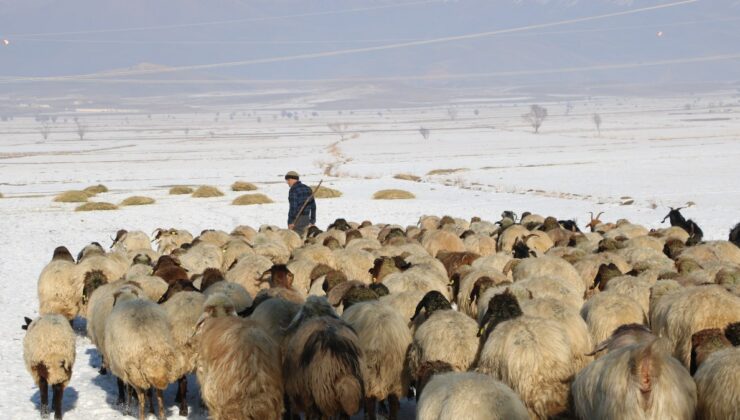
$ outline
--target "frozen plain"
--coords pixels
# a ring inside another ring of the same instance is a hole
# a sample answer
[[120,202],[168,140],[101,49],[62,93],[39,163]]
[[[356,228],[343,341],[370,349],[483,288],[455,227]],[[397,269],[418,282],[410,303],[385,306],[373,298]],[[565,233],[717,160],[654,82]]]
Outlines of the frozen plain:
[[[343,197],[319,201],[318,225],[324,227],[337,218],[411,225],[424,213],[497,220],[503,210],[525,211],[576,219],[583,228],[591,212],[605,211],[604,220],[624,218],[656,228],[669,208],[694,203],[683,213],[698,222],[708,239],[726,239],[728,231],[740,218],[740,103],[734,90],[699,97],[677,96],[656,99],[599,97],[568,99],[573,107],[567,112],[564,99],[552,97],[538,101],[551,112],[536,136],[520,117],[535,99],[521,98],[461,101],[454,105],[344,111],[311,108],[311,104],[275,104],[170,115],[95,113],[79,116],[89,128],[84,140],[78,140],[71,117],[58,119],[45,142],[33,117],[0,122],[0,243],[0,371],[0,410],[10,419],[38,418],[39,393],[22,364],[22,316],[37,316],[36,279],[57,245],[65,245],[74,253],[93,240],[108,246],[117,228],[150,232],[157,227],[179,227],[195,233],[208,228],[230,230],[238,225],[286,224],[287,190],[281,175],[295,169],[312,185],[323,178],[326,185],[343,191]],[[63,405],[66,419],[116,419],[124,417],[115,405],[115,380],[97,375],[99,356],[84,334],[84,321],[78,318],[77,362]],[[56,193],[102,183],[111,190],[92,200],[116,203],[133,194],[155,197],[156,204],[106,212],[74,213],[75,204],[53,203]],[[256,206],[231,206],[231,200],[241,194],[228,189],[236,179],[253,182],[276,203]],[[181,184],[218,186],[226,196],[202,199],[168,195],[168,187]],[[376,201],[370,199],[375,190],[398,187],[415,193],[416,200]],[[206,418],[198,406],[197,389],[190,387],[191,418]],[[169,417],[178,418],[171,388],[166,396]],[[421,183],[392,178],[398,172],[421,176]],[[413,418],[414,403],[403,400],[404,418]],[[592,120],[593,112],[604,119],[599,136]],[[419,133],[421,126],[430,130],[428,140]],[[282,116],[287,107],[298,119]]]

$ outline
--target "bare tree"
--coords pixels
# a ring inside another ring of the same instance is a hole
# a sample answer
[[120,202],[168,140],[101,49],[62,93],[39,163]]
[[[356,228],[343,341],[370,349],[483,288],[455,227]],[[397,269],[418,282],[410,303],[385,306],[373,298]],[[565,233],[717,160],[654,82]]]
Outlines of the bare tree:
[[596,113],[594,113],[592,117],[592,119],[597,129],[599,137],[601,135],[600,132],[600,128],[602,121],[600,114]]
[[422,135],[425,140],[427,140],[428,139],[430,134],[430,130],[426,128],[423,127],[419,129],[420,134]]
[[51,131],[51,126],[48,121],[43,121],[40,126],[39,128],[39,132],[40,132],[44,140],[47,140],[49,135]]
[[340,135],[341,141],[342,141],[346,140],[346,136],[348,133],[349,128],[349,124],[345,123],[328,123],[327,125],[330,130],[335,133]]
[[546,118],[548,114],[547,109],[535,104],[536,105],[531,105],[530,112],[526,114],[522,115],[522,118],[530,124],[533,128],[535,133],[538,133],[541,125]]
[[454,121],[457,118],[459,111],[456,107],[450,107],[448,108],[447,109],[447,113],[450,119],[450,120]]
[[86,124],[82,121],[77,119],[75,120],[76,128],[76,132],[80,140],[83,140],[85,135],[87,134],[88,128]]

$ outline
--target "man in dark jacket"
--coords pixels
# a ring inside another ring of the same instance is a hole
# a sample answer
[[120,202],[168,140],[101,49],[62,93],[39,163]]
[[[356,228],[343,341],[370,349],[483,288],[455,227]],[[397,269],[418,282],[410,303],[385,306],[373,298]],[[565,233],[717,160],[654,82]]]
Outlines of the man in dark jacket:
[[[298,173],[291,171],[285,175],[285,179],[290,187],[289,194],[289,205],[288,228],[302,236],[307,227],[316,223],[316,204],[312,194],[311,188],[300,182]],[[303,209],[300,215],[298,214],[303,206]],[[308,203],[304,206],[308,200]]]

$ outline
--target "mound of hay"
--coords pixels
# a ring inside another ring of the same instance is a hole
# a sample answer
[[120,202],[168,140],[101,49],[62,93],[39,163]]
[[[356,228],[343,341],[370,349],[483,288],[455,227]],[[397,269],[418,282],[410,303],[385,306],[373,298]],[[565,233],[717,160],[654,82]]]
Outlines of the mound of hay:
[[242,195],[233,200],[232,205],[246,205],[265,204],[274,203],[271,199],[263,194],[257,193],[255,194],[248,194]]
[[454,168],[452,169],[436,169],[431,171],[427,173],[428,176],[439,175],[446,175],[458,172],[466,171],[469,169],[467,168]]
[[197,198],[219,197],[224,195],[218,188],[211,186],[200,186],[192,193],[192,197]]
[[342,196],[342,192],[338,190],[322,186],[317,192],[316,190],[316,186],[311,186],[312,191],[314,191],[314,197],[318,199],[333,198],[337,198]]
[[130,206],[145,205],[154,204],[155,200],[152,198],[144,196],[133,196],[125,199],[121,202],[121,206]]
[[378,200],[384,200],[407,199],[414,199],[415,195],[407,191],[395,189],[389,189],[387,190],[382,190],[377,192],[373,195],[373,199]]
[[239,181],[235,181],[231,186],[232,191],[252,191],[257,190],[257,188],[254,184],[247,182]]
[[83,191],[85,191],[90,196],[92,196],[109,191],[107,187],[105,185],[99,184],[98,185],[90,186],[84,189]]
[[74,211],[100,211],[115,210],[119,208],[112,203],[102,202],[89,202],[84,204],[77,207]]
[[169,194],[174,195],[179,195],[190,194],[194,191],[192,187],[181,185],[177,185],[179,186],[174,186],[169,190]]
[[2,193],[0,193],[0,198],[3,198],[4,197]]
[[71,191],[66,191],[59,194],[55,197],[53,201],[58,202],[86,202],[91,195],[84,191],[74,190],[69,190]]
[[401,173],[394,175],[395,180],[396,179],[411,181],[418,182],[421,180],[421,177],[410,174]]

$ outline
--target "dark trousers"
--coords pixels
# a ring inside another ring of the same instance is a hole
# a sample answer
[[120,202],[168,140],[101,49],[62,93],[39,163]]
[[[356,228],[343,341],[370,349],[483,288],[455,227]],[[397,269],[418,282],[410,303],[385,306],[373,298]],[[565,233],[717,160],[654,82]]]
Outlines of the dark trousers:
[[310,224],[310,220],[308,215],[302,215],[298,217],[293,230],[300,236],[302,237],[304,234],[307,228]]

